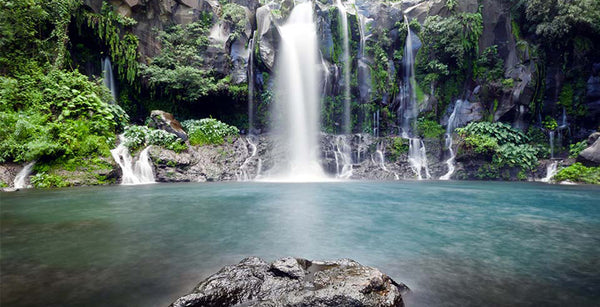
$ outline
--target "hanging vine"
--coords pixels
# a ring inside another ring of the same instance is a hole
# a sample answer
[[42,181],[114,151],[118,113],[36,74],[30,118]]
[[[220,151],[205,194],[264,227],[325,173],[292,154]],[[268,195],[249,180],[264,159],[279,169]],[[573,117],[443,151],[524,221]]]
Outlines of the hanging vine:
[[104,2],[100,14],[84,11],[80,15],[78,21],[80,24],[84,22],[93,30],[98,37],[108,48],[112,62],[115,64],[119,78],[126,81],[133,86],[137,75],[138,67],[138,48],[139,42],[137,37],[130,33],[123,34],[121,30],[128,30],[137,23],[134,19],[122,16],[114,12],[110,4]]

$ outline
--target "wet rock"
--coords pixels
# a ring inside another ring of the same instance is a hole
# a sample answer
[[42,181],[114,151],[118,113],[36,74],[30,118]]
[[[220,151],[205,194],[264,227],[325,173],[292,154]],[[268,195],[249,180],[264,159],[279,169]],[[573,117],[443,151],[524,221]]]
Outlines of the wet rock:
[[305,259],[285,258],[276,261],[270,264],[261,259],[254,257],[243,259],[239,264],[225,267],[196,286],[192,293],[177,299],[170,307],[215,306],[361,306],[404,306],[402,294],[410,290],[404,284],[398,283],[375,268],[364,266],[352,260],[346,259],[335,261],[310,261]]
[[587,142],[589,147],[588,147],[582,151],[577,158],[577,161],[587,166],[593,167],[600,166],[600,132],[595,132],[589,136]]
[[157,110],[152,110],[151,115],[152,122],[150,126],[155,128],[167,131],[176,135],[184,141],[188,141],[188,137],[186,133],[183,129],[179,121],[171,114],[163,111]]

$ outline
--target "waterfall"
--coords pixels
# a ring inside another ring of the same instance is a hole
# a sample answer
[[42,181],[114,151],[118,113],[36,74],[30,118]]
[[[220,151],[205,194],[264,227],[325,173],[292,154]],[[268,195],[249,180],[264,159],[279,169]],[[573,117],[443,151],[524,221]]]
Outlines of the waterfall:
[[[236,175],[238,181],[249,181],[253,179],[248,169],[249,164],[257,155],[257,145],[258,141],[253,139],[253,135],[249,135],[246,139],[251,149],[250,155],[243,163],[240,167],[240,172]],[[262,164],[261,158],[258,158],[258,166],[256,175],[254,178],[260,177],[260,167]]]
[[16,189],[20,189],[27,188],[27,186],[26,182],[31,173],[36,162],[36,160],[25,165],[24,167],[16,176],[13,183],[13,187]]
[[550,182],[553,176],[554,178],[555,174],[556,176],[558,163],[559,162],[555,161],[550,164],[547,167],[546,177],[543,178],[539,181],[544,182]]
[[406,25],[408,34],[407,35],[404,52],[404,60],[403,58],[404,72],[403,86],[401,89],[402,94],[400,107],[398,111],[399,113],[401,132],[404,138],[408,138],[411,130],[411,126],[415,121],[418,114],[415,89],[416,85],[415,77],[414,62],[413,37],[409,25],[407,17],[404,15],[404,21]]
[[285,165],[276,165],[277,174],[275,180],[292,181],[309,181],[322,180],[326,178],[318,159],[319,149],[320,87],[318,42],[312,4],[311,2],[304,2],[295,6],[285,24],[279,27],[281,35],[280,49],[276,66],[276,97],[272,114],[275,132],[284,148],[286,161]]
[[404,21],[407,28],[407,35],[404,53],[404,74],[403,85],[401,88],[401,102],[398,111],[402,138],[409,139],[409,162],[412,168],[419,180],[423,179],[422,171],[425,170],[425,178],[430,180],[431,176],[428,167],[425,145],[421,139],[417,137],[411,137],[412,133],[412,127],[415,127],[418,114],[414,63],[413,35],[409,25],[408,19],[404,15]]
[[377,147],[377,151],[376,149],[375,156],[377,157],[377,161],[376,162],[372,155],[371,159],[374,164],[379,165],[380,168],[384,171],[393,174],[396,180],[400,179],[397,173],[391,171],[386,167],[385,162],[385,155],[383,149],[383,144],[378,144]]
[[516,129],[518,129],[525,132],[525,127],[524,118],[526,111],[525,106],[523,105],[519,105],[517,114],[513,123],[513,127]]
[[555,158],[554,157],[554,143],[555,131],[549,131],[549,142],[551,155],[551,159]]
[[360,36],[359,47],[357,58],[358,58],[357,77],[358,77],[360,98],[361,103],[367,102],[370,98],[371,88],[371,83],[370,68],[368,64],[366,59],[364,50],[365,50],[366,41],[370,34],[367,33],[367,18],[358,12],[357,12],[359,23],[359,32]]
[[380,110],[378,109],[377,111],[373,113],[373,136],[378,137],[379,137],[380,133]]
[[116,89],[115,80],[113,74],[112,66],[109,57],[107,56],[102,60],[103,80],[103,84],[110,90],[112,98],[112,103],[116,102],[116,94],[117,96]]
[[453,144],[453,139],[452,135],[455,129],[459,127],[460,123],[460,118],[458,114],[463,108],[464,106],[470,103],[466,100],[457,100],[454,107],[453,111],[450,116],[448,120],[447,129],[445,136],[445,145],[448,149],[450,153],[450,158],[446,162],[448,168],[448,172],[444,175],[440,177],[440,180],[449,180],[453,174],[455,170],[455,162],[456,154],[452,148]]
[[425,178],[430,180],[431,176],[428,167],[426,148],[423,142],[420,138],[409,138],[409,162],[418,179],[421,180],[423,179],[422,172],[425,171]]
[[349,43],[348,31],[347,14],[346,9],[340,0],[336,0],[336,6],[338,9],[342,27],[343,37],[343,58],[341,59],[343,63],[344,85],[344,104],[342,126],[342,134],[350,134],[352,131],[351,122],[350,95],[350,66]]
[[134,162],[130,154],[128,149],[124,144],[124,135],[119,136],[121,143],[116,148],[111,150],[111,154],[116,162],[120,167],[122,171],[122,185],[131,185],[155,183],[152,167],[148,152],[151,146],[146,147],[140,154],[138,160]]
[[255,87],[254,78],[254,59],[256,31],[255,30],[253,36],[249,42],[249,48],[248,73],[248,134],[251,135],[254,133],[254,112],[255,114],[254,107],[255,109],[254,102],[254,85]]
[[348,144],[346,135],[340,135],[336,137],[334,146],[335,150],[334,153],[336,164],[336,178],[344,179],[348,179],[352,176],[353,172],[353,168],[351,154],[351,146]]

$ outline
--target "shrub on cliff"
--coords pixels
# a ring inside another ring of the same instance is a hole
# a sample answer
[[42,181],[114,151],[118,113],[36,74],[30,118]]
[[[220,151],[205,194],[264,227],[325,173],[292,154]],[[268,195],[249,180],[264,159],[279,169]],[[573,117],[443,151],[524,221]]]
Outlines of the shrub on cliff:
[[209,118],[198,120],[189,120],[182,122],[182,126],[187,132],[189,136],[190,145],[222,144],[228,136],[229,137],[235,136],[239,134],[239,130],[235,126],[231,126],[215,119]]
[[553,178],[553,180],[558,181],[564,181],[581,182],[591,184],[600,184],[600,167],[586,167],[580,163],[576,163],[560,170],[558,172]]

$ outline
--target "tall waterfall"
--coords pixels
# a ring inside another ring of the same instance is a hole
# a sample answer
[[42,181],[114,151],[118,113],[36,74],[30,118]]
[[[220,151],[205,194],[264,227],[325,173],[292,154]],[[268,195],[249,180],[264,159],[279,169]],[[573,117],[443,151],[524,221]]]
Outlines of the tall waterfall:
[[296,5],[292,11],[286,23],[279,28],[281,36],[280,51],[276,66],[276,97],[272,114],[275,132],[284,148],[286,161],[281,165],[276,165],[273,180],[292,181],[318,181],[326,178],[318,159],[319,155],[320,107],[320,78],[319,73],[321,64],[319,56],[316,26],[313,15],[312,2],[305,2]]
[[423,171],[426,179],[431,178],[428,167],[426,149],[424,143],[420,138],[413,136],[413,127],[416,127],[416,122],[418,114],[414,61],[413,37],[407,17],[404,15],[404,21],[407,28],[407,35],[404,53],[404,75],[403,86],[401,89],[402,94],[400,106],[398,110],[400,128],[402,137],[409,140],[409,162],[419,181],[424,178]]
[[448,172],[439,179],[441,180],[449,180],[453,174],[455,170],[455,162],[456,154],[453,148],[453,133],[455,129],[459,126],[460,122],[458,113],[462,110],[464,106],[470,103],[466,100],[457,100],[454,107],[453,111],[450,116],[448,120],[447,130],[445,136],[445,145],[448,149],[450,153],[450,158],[446,162],[448,168]]
[[345,6],[342,4],[341,0],[336,0],[336,7],[338,8],[340,20],[341,20],[343,43],[343,56],[342,60],[343,64],[344,84],[344,104],[342,124],[342,134],[350,134],[352,131],[351,123],[350,90],[350,65],[349,44],[348,29],[347,14]]
[[408,20],[406,16],[403,17],[407,28],[407,36],[405,45],[403,62],[404,68],[404,74],[401,103],[400,107],[398,111],[399,112],[400,126],[403,137],[408,138],[412,130],[411,127],[415,121],[418,115],[417,100],[415,87],[416,85],[415,76],[414,61],[413,38],[412,33],[410,29]]
[[151,146],[146,147],[140,154],[138,160],[134,162],[130,154],[128,149],[124,144],[124,136],[120,135],[121,144],[116,148],[111,150],[111,153],[114,159],[120,167],[122,171],[122,185],[133,185],[155,183],[154,176],[151,163],[148,152]]
[[117,96],[116,88],[115,79],[114,79],[112,67],[109,57],[107,56],[102,60],[103,80],[103,84],[110,90],[112,97],[112,103],[116,102],[116,94]]
[[250,39],[249,44],[248,72],[248,131],[248,135],[254,134],[254,112],[255,114],[254,107],[255,109],[254,102],[254,88],[255,84],[254,79],[254,63],[255,41],[257,33],[255,30],[253,37]]
[[23,169],[17,174],[13,182],[13,187],[16,189],[22,189],[27,187],[26,181],[29,176],[32,172],[33,166],[34,166],[36,162],[34,161],[25,165]]

